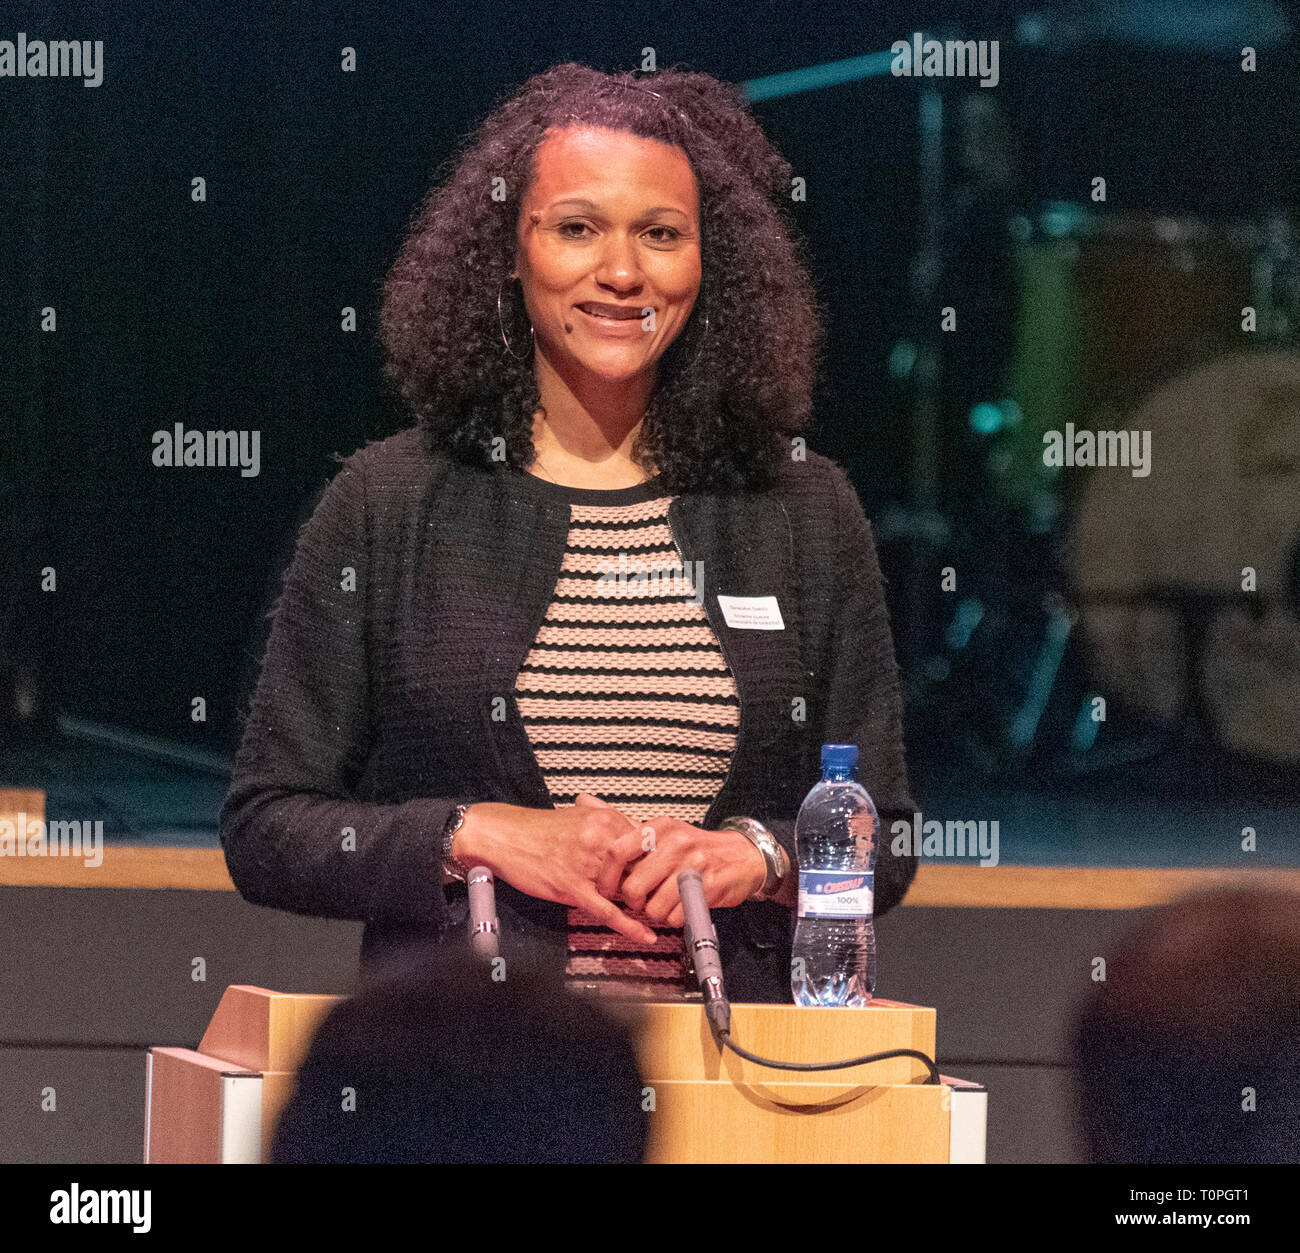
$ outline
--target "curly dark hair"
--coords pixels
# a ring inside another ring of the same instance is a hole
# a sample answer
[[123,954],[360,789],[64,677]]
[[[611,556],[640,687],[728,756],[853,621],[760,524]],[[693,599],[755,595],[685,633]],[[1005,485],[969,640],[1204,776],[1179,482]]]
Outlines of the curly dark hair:
[[[530,358],[520,361],[503,346],[497,295],[515,257],[519,208],[535,171],[535,154],[549,128],[591,125],[663,141],[683,149],[696,177],[700,199],[702,279],[692,317],[660,359],[656,385],[633,454],[640,466],[657,467],[670,490],[749,488],[769,483],[778,457],[790,454],[784,441],[807,425],[821,344],[821,315],[789,211],[790,165],[763,134],[738,90],[706,74],[671,68],[647,77],[609,74],[568,62],[534,76],[492,113],[449,160],[451,175],[430,191],[415,217],[383,288],[379,322],[387,377],[436,445],[476,465],[492,461],[494,440],[513,468],[525,468],[534,460],[532,416],[542,405]],[[520,305],[507,284],[505,305]]]

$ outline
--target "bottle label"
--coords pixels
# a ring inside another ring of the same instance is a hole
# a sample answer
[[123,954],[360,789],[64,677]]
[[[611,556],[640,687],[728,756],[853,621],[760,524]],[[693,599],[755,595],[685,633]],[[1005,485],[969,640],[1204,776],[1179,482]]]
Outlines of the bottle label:
[[798,914],[799,918],[808,917],[862,918],[873,916],[873,872],[801,869],[799,873]]

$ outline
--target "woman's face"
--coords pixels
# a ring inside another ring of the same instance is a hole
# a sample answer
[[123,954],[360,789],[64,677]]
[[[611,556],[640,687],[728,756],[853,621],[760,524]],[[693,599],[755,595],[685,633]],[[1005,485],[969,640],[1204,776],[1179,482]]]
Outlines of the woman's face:
[[517,270],[539,348],[561,375],[585,372],[612,383],[650,371],[681,330],[691,313],[701,282],[698,191],[695,177],[685,153],[672,145],[624,132],[578,126],[549,132],[537,150],[535,176],[522,202],[518,226]]

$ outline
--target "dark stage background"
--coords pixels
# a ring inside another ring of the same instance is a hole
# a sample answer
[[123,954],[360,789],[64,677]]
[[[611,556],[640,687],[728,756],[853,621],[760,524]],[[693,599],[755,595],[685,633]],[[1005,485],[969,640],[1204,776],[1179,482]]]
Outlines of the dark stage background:
[[[299,523],[341,454],[406,423],[382,391],[375,321],[379,287],[410,215],[454,143],[524,76],[567,58],[614,70],[638,64],[642,50],[738,82],[875,51],[919,26],[1003,41],[996,100],[1020,166],[1004,204],[1030,212],[1050,201],[1085,203],[1091,177],[1104,172],[1111,190],[1106,212],[1244,216],[1295,203],[1295,55],[1262,51],[1259,71],[1246,75],[1220,48],[1198,47],[1200,5],[1180,6],[1176,22],[1133,18],[1134,42],[1051,48],[1014,40],[1033,6],[974,4],[619,6],[614,7],[234,4],[17,6],[15,29],[103,37],[108,77],[96,90],[50,80],[31,91],[4,83],[5,181],[5,517],[29,585],[32,563],[57,567],[58,597],[24,594],[17,639],[44,656],[46,693],[60,713],[229,755],[260,654],[263,623]],[[950,609],[936,603],[916,622],[899,602],[914,566],[891,538],[890,509],[912,501],[911,388],[889,374],[890,349],[917,330],[908,295],[910,265],[919,243],[917,83],[885,76],[757,102],[756,115],[808,183],[808,202],[796,206],[830,330],[812,445],[847,465],[883,537],[900,653],[919,692],[921,663]],[[152,466],[150,435],[181,421],[188,428],[261,430],[261,473],[166,471]],[[959,531],[970,499],[989,495],[961,412],[945,417],[940,503]],[[997,262],[963,275],[954,255],[950,275],[992,314],[964,343],[966,377],[998,363]],[[999,247],[975,218],[961,253]],[[946,82],[950,120],[978,86]],[[1253,5],[1256,29],[1277,36],[1278,10]],[[57,306],[58,334],[36,330],[35,309]],[[338,49],[356,47],[361,72],[339,73]],[[207,178],[207,204],[190,203],[189,178]],[[357,332],[338,330],[343,305],[357,309]],[[207,698],[207,723],[190,721],[193,696]]]

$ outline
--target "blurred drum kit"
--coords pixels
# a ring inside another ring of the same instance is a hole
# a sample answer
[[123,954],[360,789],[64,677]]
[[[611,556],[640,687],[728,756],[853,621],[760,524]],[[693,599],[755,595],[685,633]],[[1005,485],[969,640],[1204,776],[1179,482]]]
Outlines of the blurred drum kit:
[[[956,558],[970,591],[935,615],[913,590],[904,618],[927,654],[909,676],[916,713],[965,728],[967,754],[994,774],[1015,775],[1029,764],[1078,774],[1183,748],[1191,761],[1204,750],[1300,784],[1300,531],[1300,277],[1293,204],[1241,219],[1132,213],[1006,194],[1008,315],[1015,323],[1000,357],[1004,398],[966,396],[940,418],[939,390],[917,374],[911,417],[916,434],[911,505],[894,528],[913,553],[909,587],[931,587],[935,568]],[[1136,46],[1159,55],[1214,52],[1216,65],[1233,64],[1243,45],[1282,45],[1296,35],[1286,14],[1270,5],[1223,5],[1189,23],[1178,9],[1131,0],[1124,5],[1074,4],[1020,18],[1014,38],[1025,51],[1068,60]],[[991,100],[964,100],[967,181],[996,197],[1014,184],[1015,142]],[[1045,463],[1043,437],[1072,423],[1076,432],[1137,432],[1151,441],[1149,474],[1115,464],[1065,469]],[[943,206],[953,202],[933,136],[922,169],[921,243],[914,273],[918,309],[933,309]],[[978,431],[985,440],[977,507],[950,494],[946,512],[935,471],[943,419],[952,448]],[[959,396],[965,361],[948,366]],[[1104,731],[1096,724],[1097,697],[1105,698]]]
[[1251,758],[1282,765],[1300,762],[1300,356],[1295,347],[1296,248],[1288,221],[1279,215],[1260,225],[1159,217],[1093,218],[1054,206],[1023,241],[1020,269],[1024,307],[1016,368],[1021,420],[998,465],[999,489],[1011,500],[1054,488],[1055,473],[1043,464],[1042,432],[1073,422],[1078,430],[1140,432],[1151,440],[1149,474],[1110,465],[1073,471],[1063,497],[1066,585],[1062,590],[1094,690],[1114,705]]
[[[936,277],[953,256],[976,250],[984,268],[964,294],[982,313],[980,351],[947,360],[934,331],[922,331],[924,369],[911,373],[910,419],[914,449],[908,505],[884,516],[884,537],[901,539],[908,562],[902,636],[922,663],[908,668],[914,716],[936,720],[936,742],[950,744],[956,723],[968,757],[992,773],[1015,775],[1029,767],[1079,774],[1179,750],[1185,769],[1212,756],[1290,786],[1300,783],[1300,451],[1300,277],[1293,203],[1243,218],[1117,212],[1107,204],[1047,204],[1021,178],[1017,138],[991,93],[954,96],[956,128],[933,87],[920,130],[920,242],[912,276],[919,321],[940,303]],[[1292,17],[1272,0],[1183,8],[1142,0],[1113,4],[1074,1],[1017,17],[1013,34],[1028,85],[1020,116],[1049,144],[1053,71],[1139,52],[1138,64],[1186,65],[1191,82],[1209,65],[1237,69],[1245,45],[1275,53],[1297,37]],[[1043,435],[1068,429],[1086,433],[1136,433],[1149,440],[1150,467],[1046,464]],[[955,243],[944,232],[945,211],[983,196],[984,211]],[[946,563],[966,572],[962,598],[926,599]],[[961,154],[966,187],[949,186],[947,151]],[[1011,248],[989,247],[995,218],[1010,225]],[[960,469],[942,482],[940,449]],[[967,472],[972,450],[981,462],[976,491]],[[1153,134],[1153,161],[1167,157]],[[1002,386],[1002,400],[978,393]]]

